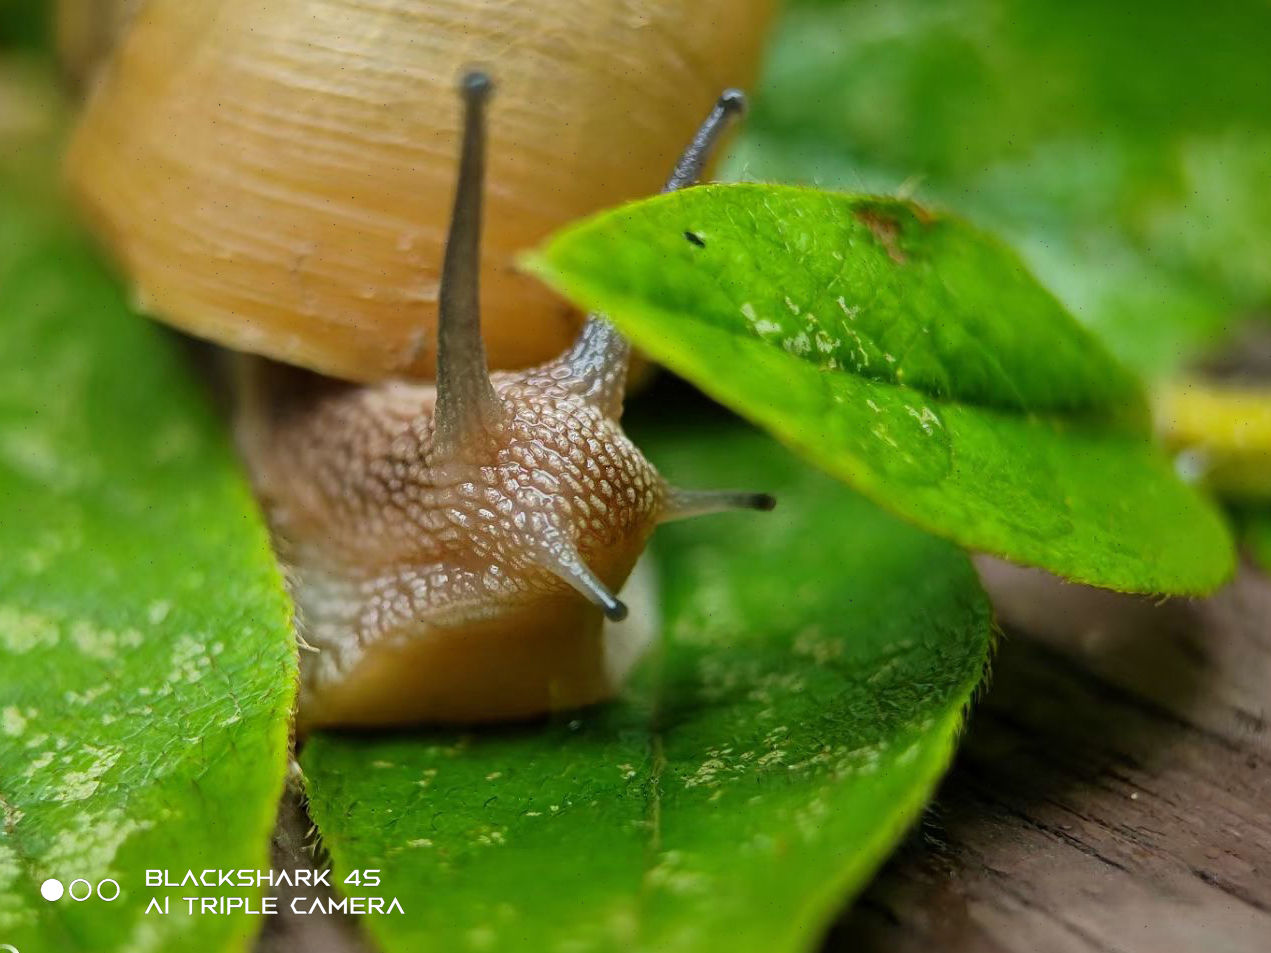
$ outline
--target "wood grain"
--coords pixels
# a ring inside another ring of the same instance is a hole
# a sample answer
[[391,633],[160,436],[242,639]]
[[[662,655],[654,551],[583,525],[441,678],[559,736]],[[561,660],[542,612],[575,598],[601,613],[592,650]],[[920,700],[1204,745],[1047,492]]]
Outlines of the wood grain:
[[1271,700],[1271,582],[1249,571],[1210,601],[1158,603],[1067,585],[1043,574],[984,560],[980,566],[1004,627],[991,685],[974,714],[953,772],[921,827],[827,941],[827,953],[850,950],[1035,951],[1153,953],[1271,950],[1271,734],[1266,727]]
[[[308,888],[279,888],[274,892],[279,898],[280,915],[264,918],[264,925],[252,953],[374,953],[368,942],[361,936],[356,921],[349,916],[298,916],[289,912],[292,899],[298,895],[331,897],[333,891]],[[281,802],[271,848],[272,867],[277,872],[328,868],[329,861],[306,814],[300,789],[298,766],[293,765],[292,775]]]

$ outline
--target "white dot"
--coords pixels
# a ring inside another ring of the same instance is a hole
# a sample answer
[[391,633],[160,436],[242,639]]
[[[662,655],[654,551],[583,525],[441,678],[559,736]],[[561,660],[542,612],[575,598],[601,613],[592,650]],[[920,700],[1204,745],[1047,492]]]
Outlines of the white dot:
[[64,895],[64,887],[61,881],[52,878],[43,882],[40,889],[44,899],[51,902],[59,900]]

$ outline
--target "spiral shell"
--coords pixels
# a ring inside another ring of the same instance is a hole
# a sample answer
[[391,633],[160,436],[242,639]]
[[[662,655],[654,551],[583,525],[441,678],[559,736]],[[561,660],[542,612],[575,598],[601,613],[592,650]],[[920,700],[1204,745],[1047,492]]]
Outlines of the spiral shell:
[[371,381],[400,376],[428,379],[434,375],[437,289],[459,131],[452,91],[456,75],[468,64],[484,64],[498,75],[504,92],[492,125],[481,273],[484,335],[491,367],[516,369],[547,360],[564,351],[579,330],[581,316],[513,267],[513,257],[571,219],[657,190],[670,163],[720,89],[750,82],[773,0],[502,0],[227,0],[212,4],[149,0],[138,13],[95,88],[74,136],[67,163],[72,186],[150,312],[200,337],[346,379]]

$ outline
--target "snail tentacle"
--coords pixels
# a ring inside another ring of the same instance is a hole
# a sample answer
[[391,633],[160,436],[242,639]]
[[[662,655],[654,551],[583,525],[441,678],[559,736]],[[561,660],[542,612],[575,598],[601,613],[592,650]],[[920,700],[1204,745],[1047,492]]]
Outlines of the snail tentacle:
[[567,369],[577,394],[599,409],[611,420],[621,419],[630,353],[630,343],[603,316],[592,314],[588,318],[573,345],[558,361]]
[[588,566],[574,544],[560,534],[547,540],[537,555],[536,562],[566,583],[590,602],[602,610],[606,618],[612,621],[622,621],[628,614],[627,606],[615,596],[609,588]]
[[662,523],[709,514],[741,510],[770,511],[776,507],[776,499],[768,493],[724,490],[692,490],[668,487],[665,493],[664,505],[657,521]]
[[460,86],[464,107],[463,137],[457,187],[444,257],[439,293],[437,405],[435,410],[436,448],[443,458],[453,459],[462,455],[474,443],[498,430],[503,410],[491,384],[480,324],[479,289],[481,222],[484,185],[486,128],[485,107],[494,86],[486,74],[474,70],[463,77]]
[[[585,395],[601,406],[611,418],[617,419],[621,414],[626,369],[630,348],[626,340],[601,314],[591,314],[575,345],[563,359],[580,381],[589,387]],[[744,114],[748,104],[742,90],[730,88],[724,91],[676,163],[662,191],[670,192],[696,185],[719,142],[732,120]],[[777,505],[775,498],[765,493],[719,490],[690,490],[667,487],[657,522],[662,523],[703,515],[740,510],[770,511]]]
[[[582,387],[582,393],[605,411],[610,418],[618,419],[621,414],[631,345],[602,314],[590,314],[574,345],[561,359]],[[742,91],[730,88],[724,91],[677,161],[662,191],[671,192],[698,184],[706,165],[731,121],[745,112],[747,99]]]
[[662,192],[671,192],[697,183],[706,164],[733,118],[741,116],[747,107],[746,96],[741,90],[730,88],[721,94],[712,110],[678,160]]

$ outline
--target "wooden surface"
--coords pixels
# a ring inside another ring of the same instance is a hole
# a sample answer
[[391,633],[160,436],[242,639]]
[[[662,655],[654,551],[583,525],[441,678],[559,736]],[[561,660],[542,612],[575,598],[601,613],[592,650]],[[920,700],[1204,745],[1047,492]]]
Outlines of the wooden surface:
[[1042,574],[986,561],[980,564],[1004,628],[991,685],[974,713],[954,769],[921,826],[829,938],[826,952],[855,951],[1065,951],[1265,953],[1271,945],[1271,582],[1246,569],[1236,583],[1210,601],[1157,603],[1066,585]]
[[[989,687],[975,709],[953,771],[919,827],[859,902],[832,930],[822,953],[926,953],[1086,953],[1269,953],[1271,944],[1271,582],[1249,570],[1211,601],[1159,603],[1068,585],[1043,574],[984,560],[980,566],[1004,627]],[[347,920],[285,917],[272,919],[257,953],[368,953]],[[293,803],[285,806],[276,841],[276,863],[290,867],[307,864],[312,833]]]
[[[280,915],[265,918],[253,953],[374,953],[368,941],[363,938],[354,919],[343,915],[325,916],[299,916],[289,913],[291,899],[297,894],[330,896],[332,891],[300,887],[296,890],[278,889]],[[272,862],[275,870],[322,869],[329,861],[321,847],[315,831],[302,805],[299,793],[298,766],[293,765],[293,774],[281,804],[272,844]]]

